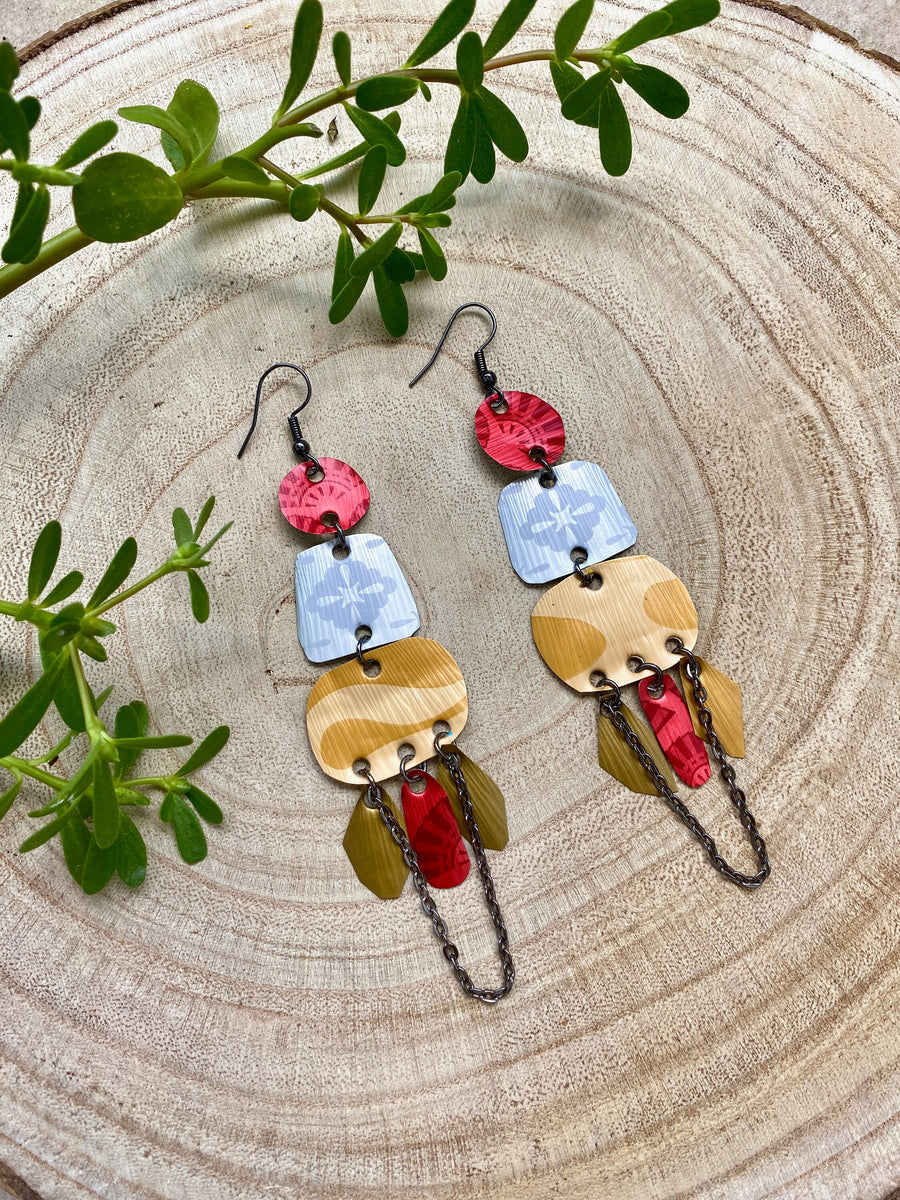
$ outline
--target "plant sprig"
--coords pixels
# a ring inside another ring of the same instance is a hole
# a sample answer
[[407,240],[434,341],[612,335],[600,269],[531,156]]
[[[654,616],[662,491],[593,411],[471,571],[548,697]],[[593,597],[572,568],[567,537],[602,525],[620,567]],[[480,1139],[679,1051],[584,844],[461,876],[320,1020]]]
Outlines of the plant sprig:
[[[30,818],[50,818],[24,841],[19,849],[25,853],[59,836],[68,870],[87,894],[99,892],[116,873],[130,887],[140,886],[146,874],[146,846],[137,824],[124,809],[150,805],[146,789],[163,791],[159,817],[173,826],[177,847],[184,861],[195,864],[207,855],[206,837],[197,815],[213,825],[222,822],[221,809],[189,777],[218,754],[228,740],[229,728],[221,725],[206,736],[176,771],[161,775],[132,775],[137,761],[145,750],[189,746],[194,738],[183,734],[149,735],[149,712],[140,700],[118,707],[111,732],[100,711],[112,688],[95,697],[86,679],[82,654],[104,663],[108,657],[103,641],[117,630],[104,614],[168,574],[187,574],[192,612],[199,623],[209,616],[209,594],[198,571],[209,565],[207,555],[230,526],[226,525],[202,545],[200,539],[213,511],[214,498],[210,496],[194,523],[180,507],[172,514],[176,549],[161,565],[137,581],[125,586],[137,559],[137,543],[130,537],[124,540],[86,602],[70,600],[85,581],[82,572],[71,570],[50,587],[61,549],[62,533],[59,521],[48,522],[36,539],[30,562],[25,600],[0,600],[0,612],[37,628],[43,673],[0,721],[0,766],[13,780],[0,797],[0,820],[10,810],[28,778],[51,789],[50,800],[29,812]],[[16,754],[53,704],[68,730],[52,750],[36,758]],[[75,742],[82,756],[69,776],[47,769]]]
[[[523,25],[537,0],[509,0],[484,42],[469,25],[476,0],[450,0],[402,67],[353,80],[351,40],[343,30],[334,34],[332,46],[337,85],[298,104],[318,58],[323,28],[322,0],[302,0],[295,20],[287,84],[269,127],[241,151],[210,162],[219,127],[219,107],[208,89],[193,80],[180,82],[166,109],[147,104],[120,108],[120,118],[157,127],[171,172],[136,154],[117,151],[95,157],[117,135],[116,123],[106,119],[90,127],[51,165],[31,162],[31,134],[41,114],[36,97],[12,98],[20,66],[10,43],[0,43],[0,168],[19,185],[9,235],[0,252],[0,297],[94,241],[111,243],[137,240],[173,221],[188,203],[238,197],[268,200],[302,223],[321,213],[339,226],[329,320],[337,324],[351,313],[371,279],[384,326],[397,337],[408,329],[408,307],[404,288],[423,272],[440,281],[448,267],[435,230],[449,228],[457,191],[469,176],[486,185],[495,176],[497,152],[516,163],[527,158],[529,142],[516,115],[484,82],[489,73],[547,60],[564,118],[597,131],[602,166],[613,176],[626,172],[632,159],[631,126],[618,88],[623,82],[657,112],[673,120],[688,110],[688,94],[679,82],[658,68],[635,62],[629,55],[638,47],[709,22],[719,13],[719,0],[673,0],[598,48],[580,48],[595,0],[575,0],[556,25],[553,48],[499,55]],[[419,96],[430,102],[432,84],[456,87],[460,100],[446,146],[443,177],[424,195],[394,211],[374,212],[388,169],[400,168],[406,157],[398,108]],[[285,140],[323,136],[311,118],[339,106],[360,137],[359,143],[301,173],[287,172],[269,156]],[[357,212],[338,206],[325,183],[311,183],[359,163]],[[52,188],[70,188],[76,225],[44,241]],[[456,40],[456,69],[422,66]],[[412,231],[419,249],[400,243]]]

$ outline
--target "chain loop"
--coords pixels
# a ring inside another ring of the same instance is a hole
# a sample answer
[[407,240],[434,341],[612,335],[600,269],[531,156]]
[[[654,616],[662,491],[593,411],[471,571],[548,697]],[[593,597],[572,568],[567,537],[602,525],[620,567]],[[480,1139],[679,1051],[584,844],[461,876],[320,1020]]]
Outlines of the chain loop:
[[384,823],[401,852],[409,869],[423,909],[441,946],[442,951],[462,989],[467,995],[492,1005],[508,994],[515,982],[515,967],[510,953],[508,934],[496,896],[492,877],[459,757],[451,751],[447,752],[440,744],[440,738],[451,736],[440,732],[434,739],[435,750],[445,764],[454,782],[468,829],[489,913],[495,930],[504,983],[499,987],[491,989],[477,987],[459,960],[459,950],[450,938],[448,929],[435,904],[413,848],[404,830],[381,797],[380,790],[370,771],[359,772],[368,780],[367,804],[378,811]]
[[[678,638],[672,638],[673,651],[685,660],[685,673],[691,684],[700,722],[706,734],[709,747],[719,767],[721,778],[728,788],[730,799],[755,852],[759,868],[753,876],[734,869],[719,852],[716,842],[699,820],[672,790],[642,742],[621,713],[621,699],[618,692],[602,695],[600,707],[602,715],[611,720],[645,770],[663,799],[704,847],[715,869],[735,885],[750,890],[760,887],[771,871],[766,845],[747,803],[746,795],[736,782],[736,774],[714,729],[712,715],[707,705],[708,694],[701,681],[700,663]],[[602,689],[613,682],[604,678],[597,684]]]

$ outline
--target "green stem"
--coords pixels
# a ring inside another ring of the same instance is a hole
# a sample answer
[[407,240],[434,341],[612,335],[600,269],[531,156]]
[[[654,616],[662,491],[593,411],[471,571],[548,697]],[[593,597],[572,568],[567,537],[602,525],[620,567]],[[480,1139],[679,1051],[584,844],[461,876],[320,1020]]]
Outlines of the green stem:
[[257,160],[258,164],[285,184],[291,189],[297,186],[297,182],[292,175],[278,166],[266,157],[261,155]]
[[368,245],[370,240],[354,219],[353,215],[343,209],[323,195],[319,202],[319,209],[331,216],[336,221],[350,231],[363,246]]
[[0,766],[13,773],[18,773],[32,778],[56,790],[61,789],[70,781],[43,770],[32,762],[13,755],[10,755],[0,758]]
[[0,299],[39,274],[60,262],[77,251],[91,244],[93,240],[82,233],[78,228],[73,226],[45,242],[33,262],[26,264],[11,264],[0,269]]
[[168,560],[158,568],[129,587],[115,594],[103,603],[87,611],[86,616],[95,617],[107,611],[111,608],[141,591],[159,579],[179,569],[180,568]]
[[273,182],[269,185],[260,185],[227,179],[220,183],[213,183],[191,192],[190,198],[196,200],[219,198],[257,198],[275,201],[286,208],[288,202],[289,192],[282,184]]

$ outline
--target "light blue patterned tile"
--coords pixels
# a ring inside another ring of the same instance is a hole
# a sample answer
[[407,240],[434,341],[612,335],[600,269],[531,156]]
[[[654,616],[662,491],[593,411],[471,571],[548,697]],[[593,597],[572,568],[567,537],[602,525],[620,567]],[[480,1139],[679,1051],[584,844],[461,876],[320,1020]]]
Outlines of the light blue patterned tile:
[[419,628],[419,616],[414,598],[397,561],[385,541],[378,536],[357,534],[346,538],[350,553],[346,558],[336,558],[333,553],[337,539],[321,543],[297,555],[295,571],[298,635],[302,647],[309,660],[316,663],[329,661],[355,653],[358,627],[364,624],[372,629],[372,638],[365,643],[364,651],[410,636]]
[[506,486],[499,497],[499,513],[512,565],[517,574],[527,583],[544,583],[561,578],[574,570],[570,552],[578,546],[587,551],[587,563],[600,562],[632,546],[638,533],[604,471],[596,463],[576,461],[555,465],[556,486],[542,488],[538,471]]

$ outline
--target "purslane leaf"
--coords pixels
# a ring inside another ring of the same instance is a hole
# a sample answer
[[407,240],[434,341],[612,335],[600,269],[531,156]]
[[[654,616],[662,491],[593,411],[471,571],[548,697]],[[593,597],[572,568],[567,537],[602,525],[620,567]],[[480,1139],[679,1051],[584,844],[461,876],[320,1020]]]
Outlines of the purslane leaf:
[[484,73],[484,54],[480,38],[477,32],[469,29],[462,37],[457,46],[456,57],[457,69],[463,91],[470,94],[474,93],[482,84]]
[[43,599],[42,606],[47,607],[66,599],[78,589],[83,582],[83,574],[79,571],[73,571],[66,574]]
[[344,108],[349,118],[370,146],[385,145],[389,165],[398,166],[405,160],[406,152],[402,142],[388,123],[388,118],[382,119],[355,106],[345,103]]
[[617,89],[613,83],[609,82],[600,99],[598,132],[600,141],[601,161],[606,171],[613,176],[623,175],[628,169],[632,154],[632,141],[629,121]]
[[487,184],[494,176],[496,169],[496,157],[493,142],[480,117],[477,122],[475,148],[471,166],[471,174],[480,184]]
[[[560,100],[564,101],[570,93],[583,84],[584,80],[582,73],[568,62],[559,63],[552,60],[549,65],[554,85]],[[574,123],[584,126],[596,128],[599,114],[599,98],[595,105],[580,117],[574,119]]]
[[665,72],[649,66],[642,65],[631,68],[622,68],[622,74],[625,82],[653,108],[664,116],[670,119],[680,118],[688,109],[690,102],[688,93],[678,80]]
[[404,336],[408,328],[408,306],[402,286],[392,278],[383,268],[379,267],[374,270],[373,277],[376,296],[380,314],[386,330],[394,337]]
[[150,125],[168,134],[181,151],[181,165],[191,160],[192,146],[190,136],[178,120],[165,110],[155,105],[141,105],[137,106],[126,106],[118,109],[118,116],[135,123]]
[[363,161],[358,179],[358,209],[361,215],[370,212],[378,198],[384,181],[387,164],[387,150],[382,144],[371,148],[366,155]]
[[223,820],[223,814],[221,809],[209,796],[193,784],[185,790],[185,796],[203,819],[212,824],[221,824]]
[[611,51],[617,54],[625,54],[635,48],[664,35],[669,31],[672,23],[672,15],[664,9],[647,14],[638,20],[635,24],[614,40],[610,47]]
[[194,539],[193,526],[185,510],[178,506],[173,512],[172,517],[173,528],[176,546],[180,546],[192,543]]
[[354,256],[353,246],[351,236],[348,230],[342,226],[339,236],[335,259],[335,265],[331,293],[331,300],[334,301],[350,279],[350,269]]
[[[63,657],[63,663],[54,693],[53,700],[59,714],[67,727],[75,732],[85,732],[85,719],[73,665],[66,653]],[[47,651],[46,634],[39,637],[39,647],[42,661],[45,671],[56,662],[56,654]]]
[[464,180],[469,174],[474,154],[476,137],[476,115],[475,98],[464,93],[460,97],[459,107],[450,132],[444,158],[444,173],[456,172]]
[[20,853],[27,853],[45,843],[57,834],[75,816],[77,809],[74,804],[65,808],[49,822],[27,838],[19,847]]
[[332,42],[332,50],[336,68],[342,84],[346,86],[351,81],[351,46],[349,37],[345,31],[337,31],[334,36]]
[[146,875],[147,856],[146,845],[138,828],[127,814],[121,812],[121,829],[116,845],[115,871],[128,887],[135,888],[142,884]]
[[409,254],[398,246],[394,248],[384,261],[382,268],[396,283],[404,283],[411,282],[415,277],[416,269]]
[[116,152],[93,160],[85,169],[72,194],[76,221],[83,233],[101,242],[134,241],[171,222],[183,207],[183,196],[176,182],[160,168],[148,160],[132,154]]
[[194,739],[187,735],[170,734],[170,735],[127,737],[115,740],[118,747],[141,749],[152,749],[182,747],[190,745]]
[[521,27],[535,6],[536,0],[509,0],[499,16],[484,45],[484,56],[485,60],[491,59],[504,48]]
[[419,228],[417,232],[425,267],[429,275],[438,282],[446,276],[447,270],[446,258],[440,245],[431,233],[427,229]]
[[48,219],[50,208],[50,194],[47,187],[42,184],[36,187],[19,219],[12,229],[0,253],[0,258],[7,263],[31,263],[37,258]]
[[669,14],[671,18],[671,24],[660,36],[671,36],[702,25],[709,22],[719,15],[720,9],[719,0],[674,0],[659,11]]
[[115,871],[118,851],[115,843],[105,847],[100,847],[94,835],[89,842],[85,856],[81,879],[81,884],[85,893],[90,895],[95,894],[102,890],[112,877]]
[[[119,707],[116,713],[114,727],[114,735],[117,740],[127,738],[131,739],[143,737],[146,732],[146,724],[141,727],[140,715],[130,703]],[[116,779],[122,779],[126,777],[139,756],[141,750],[134,748],[126,748],[120,740],[118,744],[119,760],[114,769]]]
[[528,155],[528,143],[527,138],[517,118],[499,97],[482,86],[475,95],[475,102],[478,113],[495,145],[505,156],[515,162],[522,162]]
[[585,30],[593,10],[594,0],[577,0],[562,15],[556,27],[554,35],[554,47],[557,60],[562,61],[569,57],[576,48]]
[[27,587],[28,599],[35,602],[49,582],[55,569],[61,547],[62,530],[59,522],[53,519],[43,527],[34,545],[30,560]]
[[9,147],[14,157],[23,162],[28,159],[30,150],[29,127],[26,117],[19,104],[8,91],[0,91],[0,136]]
[[357,276],[352,274],[348,281],[338,294],[333,301],[329,310],[329,321],[333,324],[337,324],[344,320],[352,311],[363,292],[368,281],[368,275]]
[[41,113],[41,106],[39,100],[34,96],[28,95],[23,97],[19,101],[19,106],[26,120],[30,131],[36,125]]
[[39,678],[6,715],[0,722],[0,757],[4,757],[14,752],[36,728],[51,703],[63,669],[67,660],[67,656],[60,656]]
[[195,570],[189,570],[188,577],[192,613],[197,623],[205,623],[209,616],[210,610],[210,600],[208,591],[203,580]]
[[69,148],[57,160],[55,165],[59,168],[64,169],[77,165],[91,157],[111,141],[118,131],[116,122],[109,120],[104,120],[93,125],[79,135]]
[[299,222],[307,221],[317,212],[322,194],[319,188],[309,184],[299,183],[292,189],[289,198],[289,212],[293,219]]
[[463,30],[470,20],[475,10],[475,0],[450,0],[408,59],[405,65],[409,67],[417,66],[431,58],[447,45]]
[[193,753],[179,769],[178,775],[185,776],[205,765],[221,752],[228,740],[231,731],[228,726],[223,725],[215,728],[199,743]]
[[81,816],[76,814],[60,830],[60,839],[67,868],[74,879],[81,885],[85,859],[91,836]]
[[561,108],[562,115],[568,120],[576,120],[597,104],[603,91],[609,82],[610,78],[610,70],[606,69],[591,75],[569,93],[563,101]]
[[169,115],[178,122],[187,135],[189,143],[189,154],[185,156],[182,146],[164,130],[162,143],[165,154],[177,171],[188,165],[205,165],[218,134],[220,114],[217,102],[207,88],[193,80],[188,79],[180,82],[166,110]]
[[117,551],[87,603],[88,609],[100,604],[115,592],[127,578],[133,568],[137,558],[138,548],[134,537],[128,537]]
[[373,112],[395,107],[404,103],[419,92],[419,84],[416,79],[404,76],[386,74],[362,81],[356,91],[356,104],[363,110]]
[[113,844],[118,836],[120,821],[120,812],[109,764],[100,758],[94,763],[93,793],[93,836],[100,849],[105,849]]
[[6,815],[17,797],[22,786],[24,777],[21,775],[14,775],[12,784],[0,797],[0,821]]
[[350,268],[351,276],[358,276],[365,277],[381,264],[397,243],[402,233],[402,223],[393,221],[380,236],[356,256]]
[[207,843],[205,834],[196,814],[180,794],[170,793],[172,797],[172,822],[179,854],[186,863],[195,864],[203,860],[207,854]]
[[9,91],[19,74],[19,63],[15,50],[9,41],[3,39],[0,43],[0,88]]
[[215,496],[210,496],[205,502],[201,510],[194,528],[194,539],[198,540],[212,513],[215,505]]
[[306,84],[309,78],[316,60],[323,24],[323,12],[320,0],[303,0],[299,8],[294,26],[290,62],[290,73],[281,103],[275,114],[273,124],[290,109]]

